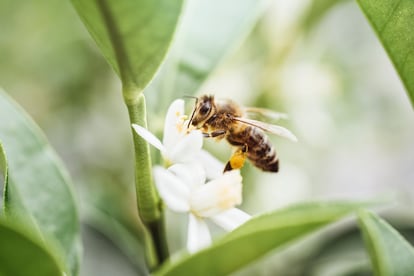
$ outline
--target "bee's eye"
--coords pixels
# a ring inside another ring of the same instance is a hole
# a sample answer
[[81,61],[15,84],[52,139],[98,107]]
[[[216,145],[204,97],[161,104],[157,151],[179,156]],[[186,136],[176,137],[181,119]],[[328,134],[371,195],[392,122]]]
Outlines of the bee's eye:
[[201,107],[199,111],[201,115],[207,115],[211,108],[211,105],[208,103],[207,103],[202,106]]

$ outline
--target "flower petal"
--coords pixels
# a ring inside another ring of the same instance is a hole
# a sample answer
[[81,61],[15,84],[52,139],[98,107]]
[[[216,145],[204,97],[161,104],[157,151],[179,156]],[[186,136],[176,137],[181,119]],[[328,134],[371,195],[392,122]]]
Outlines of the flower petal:
[[136,133],[144,139],[149,143],[159,150],[163,153],[166,151],[165,147],[157,137],[149,131],[143,127],[136,124],[132,124],[132,126]]
[[189,211],[189,202],[190,190],[184,182],[171,172],[164,168],[159,166],[155,166],[153,170],[155,183],[158,189],[159,194],[169,208],[174,211],[179,212],[185,212]]
[[217,159],[208,152],[204,150],[202,150],[196,154],[196,159],[200,161],[200,162],[203,166],[206,172],[206,175],[207,179],[215,179],[219,177],[223,174],[224,164]]
[[174,174],[185,183],[190,190],[193,190],[198,187],[204,184],[205,182],[206,175],[205,174],[204,168],[200,164],[193,162],[194,163],[177,164],[173,165],[167,169],[170,171]]
[[227,231],[231,231],[233,230],[251,218],[251,216],[243,211],[239,209],[235,208],[232,208],[214,216],[210,217],[211,220],[221,227]]
[[238,169],[225,173],[220,177],[205,184],[193,191],[190,195],[190,208],[193,213],[201,217],[210,217],[232,208],[236,205],[241,203],[242,199],[242,183],[241,185],[242,178]]
[[206,222],[202,219],[190,213],[189,218],[188,233],[187,245],[187,249],[192,253],[193,253],[211,244],[211,238]]
[[172,148],[178,142],[181,137],[185,132],[181,131],[180,126],[183,127],[184,117],[184,102],[182,99],[178,99],[173,101],[169,107],[167,114],[165,118],[163,143],[166,148]]
[[201,131],[195,130],[181,138],[180,141],[171,148],[167,147],[168,153],[168,158],[174,163],[182,163],[194,161],[196,154],[201,150],[203,142],[203,137]]

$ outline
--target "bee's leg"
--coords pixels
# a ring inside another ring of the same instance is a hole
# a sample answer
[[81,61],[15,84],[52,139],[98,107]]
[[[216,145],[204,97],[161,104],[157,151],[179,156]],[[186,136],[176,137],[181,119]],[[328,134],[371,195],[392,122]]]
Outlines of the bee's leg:
[[216,130],[218,131],[214,131],[210,133],[203,133],[203,136],[206,138],[216,138],[220,136],[224,136],[226,133],[226,131],[224,130]]
[[245,144],[240,148],[235,151],[226,165],[223,172],[231,171],[231,170],[235,169],[239,169],[243,166],[246,159],[247,151],[247,145]]

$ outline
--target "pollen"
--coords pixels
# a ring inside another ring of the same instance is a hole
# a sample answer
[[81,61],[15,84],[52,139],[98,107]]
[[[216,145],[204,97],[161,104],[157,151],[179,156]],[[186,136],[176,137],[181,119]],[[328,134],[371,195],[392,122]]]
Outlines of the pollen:
[[180,122],[176,124],[176,127],[179,133],[181,133],[183,130],[183,124],[184,123]]
[[229,162],[232,169],[239,169],[243,167],[246,157],[245,153],[244,153],[240,151],[236,151],[231,158]]
[[174,163],[169,159],[165,157],[164,158],[164,167],[167,168],[173,165]]
[[[189,117],[186,115],[179,115],[181,114],[180,112],[176,112],[176,114],[178,118],[176,124],[176,128],[179,133],[182,133],[184,130],[185,120]],[[187,130],[186,135],[188,132]]]

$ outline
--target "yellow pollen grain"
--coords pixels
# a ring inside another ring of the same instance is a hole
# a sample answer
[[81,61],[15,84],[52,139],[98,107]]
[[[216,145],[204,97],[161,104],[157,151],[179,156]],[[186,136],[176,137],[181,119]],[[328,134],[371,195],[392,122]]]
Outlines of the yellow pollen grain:
[[[176,129],[177,129],[179,133],[183,132],[184,123],[185,121],[188,117],[187,115],[181,115],[180,117],[180,112],[176,112],[177,117],[179,117],[178,120],[177,124],[176,125]],[[190,133],[189,132],[187,129],[186,134]]]
[[199,218],[204,219],[204,216],[203,216],[198,212],[195,210],[190,210],[191,213],[195,216]]
[[233,170],[234,169],[240,169],[244,164],[246,158],[244,154],[236,154],[232,156],[230,160],[230,164]]
[[177,122],[176,127],[179,133],[180,131],[180,134],[183,130],[183,124],[182,123],[178,123]]
[[172,164],[173,166],[173,162],[167,158],[165,158],[164,161],[164,167],[167,168],[171,166]]

